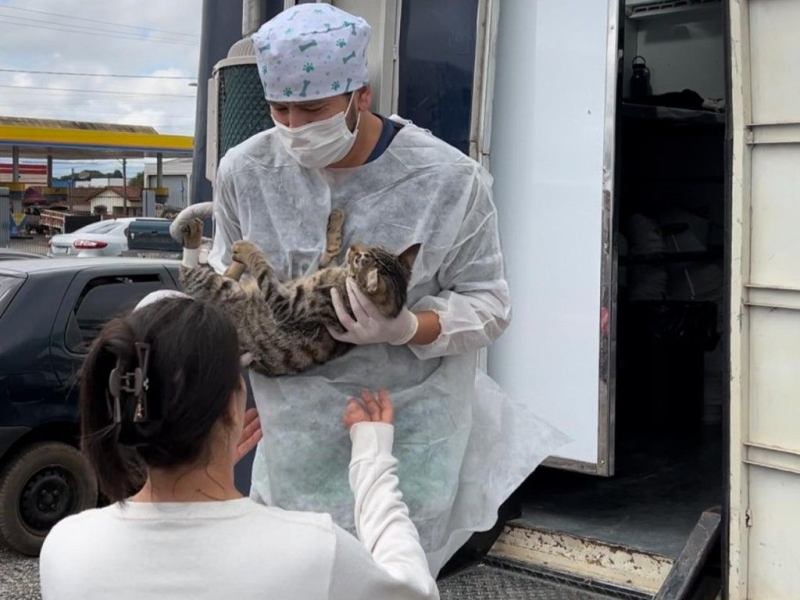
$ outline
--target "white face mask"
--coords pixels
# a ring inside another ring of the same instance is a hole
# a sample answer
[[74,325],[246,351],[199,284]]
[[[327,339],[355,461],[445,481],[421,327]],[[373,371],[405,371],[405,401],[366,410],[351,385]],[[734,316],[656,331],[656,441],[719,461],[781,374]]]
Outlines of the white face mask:
[[351,101],[346,110],[327,119],[310,123],[296,128],[291,128],[275,121],[276,132],[288,153],[303,167],[315,169],[324,168],[341,160],[349,153],[355,142],[360,122],[360,112],[356,123],[355,131],[351,132],[346,124],[346,117],[352,106],[355,94],[351,94]]

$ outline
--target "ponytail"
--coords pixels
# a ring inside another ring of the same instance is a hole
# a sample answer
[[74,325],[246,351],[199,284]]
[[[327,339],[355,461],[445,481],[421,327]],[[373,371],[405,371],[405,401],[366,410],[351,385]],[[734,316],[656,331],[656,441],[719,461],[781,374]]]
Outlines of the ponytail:
[[81,441],[82,450],[95,471],[101,492],[113,502],[126,498],[141,486],[145,477],[145,467],[135,448],[119,443],[123,427],[131,407],[126,395],[120,398],[121,419],[115,419],[114,399],[110,396],[108,388],[112,370],[119,367],[127,370],[136,362],[134,332],[131,325],[123,319],[114,319],[107,324],[91,349],[83,364],[81,380],[80,405]]

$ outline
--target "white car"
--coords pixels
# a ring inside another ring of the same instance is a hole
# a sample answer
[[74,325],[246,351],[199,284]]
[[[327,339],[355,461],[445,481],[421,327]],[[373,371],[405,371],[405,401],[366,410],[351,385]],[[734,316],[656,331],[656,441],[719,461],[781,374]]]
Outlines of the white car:
[[104,220],[90,224],[70,234],[60,234],[52,237],[49,244],[48,256],[55,257],[98,257],[119,256],[128,249],[128,241],[126,235],[126,231],[130,223],[137,220],[134,218],[118,218]]

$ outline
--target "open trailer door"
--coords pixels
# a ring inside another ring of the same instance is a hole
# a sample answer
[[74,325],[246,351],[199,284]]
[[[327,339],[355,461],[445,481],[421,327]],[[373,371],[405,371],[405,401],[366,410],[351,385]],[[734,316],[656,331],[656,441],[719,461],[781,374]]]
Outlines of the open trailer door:
[[396,111],[487,166],[495,176],[495,191],[514,310],[513,324],[489,354],[488,371],[512,394],[534,405],[540,415],[573,439],[549,464],[604,476],[613,473],[614,272],[612,224],[617,56],[618,1],[541,0],[331,0],[334,5],[365,17],[374,30],[369,55],[376,110],[386,115]]
[[742,0],[730,3],[731,158],[730,269],[731,300],[730,373],[730,520],[728,597],[734,600],[800,597],[800,434],[800,403],[797,396],[800,389],[800,241],[798,234],[800,174],[800,69],[800,4],[795,0]]
[[513,306],[513,324],[489,353],[489,373],[511,394],[532,404],[543,418],[570,436],[573,441],[548,462],[553,466],[606,476],[613,474],[614,443],[613,334],[615,284],[612,231],[615,115],[618,60],[618,1],[560,0],[556,2],[519,0],[501,3],[496,34],[491,143],[485,150],[489,155]]

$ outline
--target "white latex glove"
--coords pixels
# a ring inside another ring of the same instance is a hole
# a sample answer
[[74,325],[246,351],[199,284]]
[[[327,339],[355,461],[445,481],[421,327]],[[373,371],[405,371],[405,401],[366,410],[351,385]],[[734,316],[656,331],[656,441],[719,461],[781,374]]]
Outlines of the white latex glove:
[[393,319],[383,316],[368,297],[361,291],[352,279],[348,277],[346,285],[349,299],[355,320],[350,315],[344,305],[336,289],[332,287],[331,296],[334,308],[341,325],[347,330],[343,334],[329,329],[331,336],[340,341],[357,345],[387,343],[394,345],[402,345],[408,343],[416,334],[418,326],[418,318],[404,306],[399,315]]

